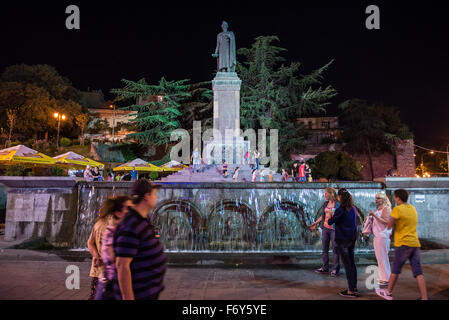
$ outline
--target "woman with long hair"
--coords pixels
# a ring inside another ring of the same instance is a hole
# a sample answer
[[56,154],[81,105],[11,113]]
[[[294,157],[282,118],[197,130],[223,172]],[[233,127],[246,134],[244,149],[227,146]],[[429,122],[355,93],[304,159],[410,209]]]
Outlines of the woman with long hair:
[[88,300],[92,300],[95,298],[98,284],[103,277],[103,273],[104,265],[102,259],[102,240],[104,232],[111,223],[113,219],[117,216],[118,212],[121,212],[126,202],[130,198],[126,197],[108,198],[102,205],[99,212],[99,215],[88,240],[87,244],[89,251],[92,255],[92,264],[90,272],[90,277],[92,278],[91,287],[91,294]]
[[335,189],[329,187],[325,189],[324,195],[326,200],[321,211],[321,214],[318,220],[311,225],[309,229],[314,230],[319,223],[321,223],[322,231],[322,259],[323,263],[321,267],[314,272],[321,274],[329,274],[329,246],[332,242],[333,256],[333,269],[330,275],[334,277],[338,276],[340,268],[339,259],[339,255],[336,248],[335,237],[335,231],[333,226],[328,223],[329,220],[335,210],[339,207],[339,203],[337,200],[337,194]]
[[344,265],[346,275],[348,284],[348,289],[340,292],[341,296],[354,298],[358,296],[357,283],[357,269],[355,263],[354,254],[355,244],[357,237],[357,210],[354,205],[353,199],[350,193],[345,189],[340,189],[338,192],[338,198],[340,205],[335,211],[332,217],[328,221],[328,225],[334,225],[335,231],[335,240],[338,252]]
[[237,166],[233,174],[233,180],[234,182],[238,182],[238,177],[240,168],[238,167]]
[[389,218],[391,211],[391,203],[385,193],[377,193],[375,199],[377,210],[374,212],[370,210],[369,215],[373,217],[373,233],[374,237],[373,244],[378,265],[378,281],[379,285],[387,285],[391,274],[391,271],[388,253],[390,249],[390,238],[392,230],[387,228]]
[[107,300],[112,299],[113,293],[113,281],[115,274],[115,265],[113,247],[113,236],[116,226],[128,212],[128,207],[132,204],[129,196],[118,196],[116,197],[108,198],[103,204],[100,210],[100,217],[104,217],[101,219],[106,219],[108,224],[102,234],[100,248],[100,253],[102,264],[102,272],[99,279],[95,296],[95,300]]

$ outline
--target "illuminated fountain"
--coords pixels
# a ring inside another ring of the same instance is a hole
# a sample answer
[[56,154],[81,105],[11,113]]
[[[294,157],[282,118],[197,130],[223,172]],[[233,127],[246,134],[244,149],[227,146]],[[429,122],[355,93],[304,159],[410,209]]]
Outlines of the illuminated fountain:
[[[352,193],[359,212],[359,225],[369,210],[373,209],[375,195],[383,187],[378,183],[342,183],[338,184],[316,183],[305,184],[289,183],[222,183],[218,184],[196,183],[181,183],[177,184],[164,184],[160,190],[157,205],[150,215],[150,219],[157,229],[166,250],[170,252],[309,252],[321,250],[321,237],[319,231],[310,231],[309,226],[319,217],[324,201],[324,188],[328,186],[346,188]],[[111,195],[128,194],[130,183],[78,183],[79,211],[74,238],[75,248],[85,248],[87,241],[101,202]],[[370,249],[364,241],[359,230],[358,249]]]

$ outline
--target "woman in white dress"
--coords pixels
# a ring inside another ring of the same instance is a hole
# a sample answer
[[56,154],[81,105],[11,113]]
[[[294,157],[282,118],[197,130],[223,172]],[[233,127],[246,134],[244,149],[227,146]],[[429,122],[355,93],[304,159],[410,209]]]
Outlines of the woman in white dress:
[[377,208],[376,212],[370,211],[369,215],[373,217],[373,232],[374,238],[373,243],[376,257],[378,264],[378,281],[380,285],[387,285],[390,277],[391,271],[388,253],[390,249],[390,238],[392,230],[387,228],[389,218],[391,211],[391,203],[387,196],[383,193],[376,194],[376,204]]

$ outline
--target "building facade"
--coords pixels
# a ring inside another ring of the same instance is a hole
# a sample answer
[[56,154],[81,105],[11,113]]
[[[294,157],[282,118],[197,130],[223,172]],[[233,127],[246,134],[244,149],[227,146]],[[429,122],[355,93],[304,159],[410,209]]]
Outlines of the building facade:
[[[291,155],[292,160],[308,160],[317,156],[319,153],[329,151],[344,151],[344,146],[340,140],[342,131],[339,127],[338,117],[308,117],[297,119],[297,124],[305,126],[307,146],[303,153]],[[410,139],[396,142],[396,150],[395,154],[387,153],[374,153],[372,156],[374,178],[383,178],[389,175],[404,177],[415,177],[414,139]],[[371,180],[371,174],[368,156],[364,154],[351,154],[352,157],[360,162],[363,168],[362,173],[365,180]]]

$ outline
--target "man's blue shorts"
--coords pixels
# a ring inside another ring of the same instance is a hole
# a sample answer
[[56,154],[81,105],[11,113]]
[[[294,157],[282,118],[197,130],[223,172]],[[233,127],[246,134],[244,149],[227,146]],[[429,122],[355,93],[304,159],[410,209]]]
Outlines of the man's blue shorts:
[[410,265],[412,269],[413,275],[415,278],[418,276],[423,274],[421,266],[420,257],[420,247],[414,247],[402,246],[400,247],[396,247],[395,250],[392,268],[391,272],[394,274],[400,274],[403,266],[407,260],[410,260]]

